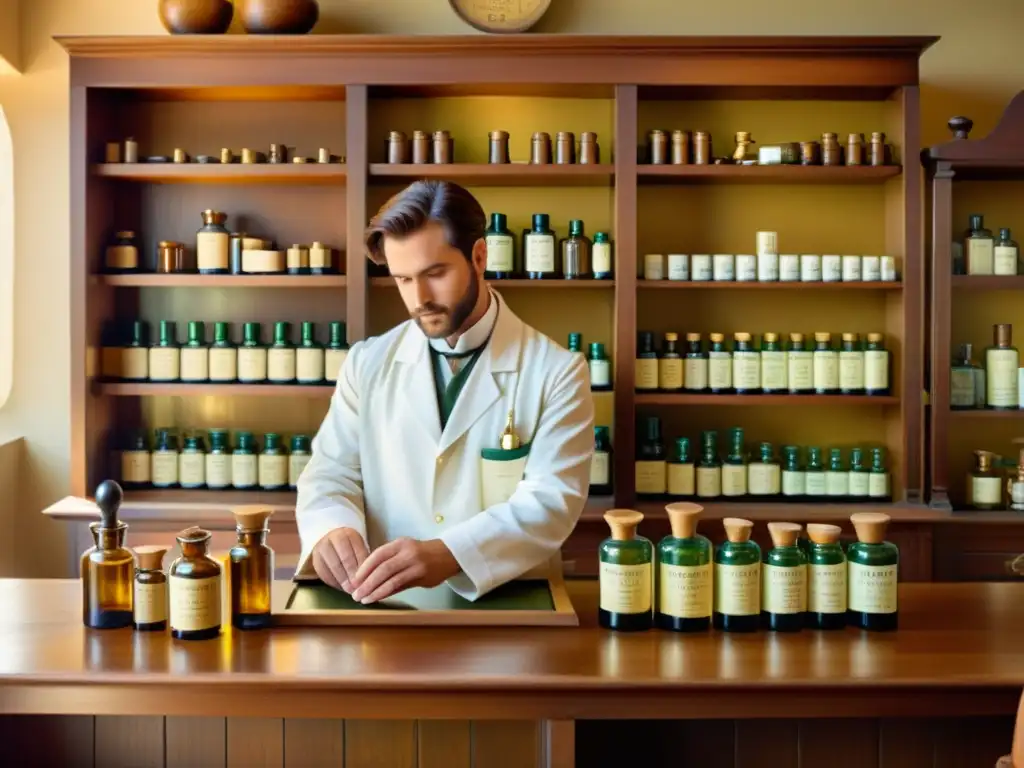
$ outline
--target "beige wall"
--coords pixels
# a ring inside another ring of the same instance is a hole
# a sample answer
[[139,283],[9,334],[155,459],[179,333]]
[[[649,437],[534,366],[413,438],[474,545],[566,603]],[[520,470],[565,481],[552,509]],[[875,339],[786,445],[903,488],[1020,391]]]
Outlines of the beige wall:
[[[68,492],[69,447],[68,180],[68,81],[66,57],[51,37],[66,34],[163,34],[156,12],[157,0],[23,0],[20,22],[22,75],[0,77],[0,100],[11,124],[15,148],[16,218],[16,364],[12,397],[0,412],[0,444],[5,436],[25,436],[21,468],[22,490],[16,531],[0,516],[0,541],[14,533],[38,541],[56,529],[38,514],[40,509]],[[922,58],[923,142],[932,143],[946,139],[945,121],[953,114],[971,115],[979,133],[989,131],[1010,96],[1024,87],[1024,59],[1019,55],[1024,19],[1023,0],[928,0],[870,0],[832,5],[816,0],[782,0],[774,4],[737,0],[726,6],[668,0],[557,0],[537,31],[618,34],[932,34],[944,38]],[[471,33],[454,15],[445,0],[320,0],[324,31],[451,34]],[[37,558],[24,566],[23,575],[64,575],[63,551],[57,557]],[[7,484],[0,479],[0,495],[9,503]],[[0,29],[10,23],[11,15],[0,15]],[[0,0],[0,13],[11,2]]]

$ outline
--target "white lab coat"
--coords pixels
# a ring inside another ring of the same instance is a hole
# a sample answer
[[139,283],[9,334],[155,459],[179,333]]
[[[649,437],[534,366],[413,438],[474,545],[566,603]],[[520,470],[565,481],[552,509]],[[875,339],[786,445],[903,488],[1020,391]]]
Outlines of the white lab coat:
[[[588,494],[593,446],[594,410],[586,361],[516,318],[497,291],[491,291],[500,307],[491,339],[468,378],[445,428],[441,428],[428,339],[413,321],[406,321],[383,335],[354,343],[340,372],[329,410],[312,444],[312,457],[299,478],[296,517],[302,547],[297,576],[312,575],[311,549],[327,532],[342,526],[356,529],[371,550],[398,537],[443,540],[463,571],[447,582],[457,594],[471,600],[533,569],[559,566],[559,549],[577,523]],[[523,476],[509,500],[482,510],[480,450],[496,447],[511,409],[520,440],[532,443]]]

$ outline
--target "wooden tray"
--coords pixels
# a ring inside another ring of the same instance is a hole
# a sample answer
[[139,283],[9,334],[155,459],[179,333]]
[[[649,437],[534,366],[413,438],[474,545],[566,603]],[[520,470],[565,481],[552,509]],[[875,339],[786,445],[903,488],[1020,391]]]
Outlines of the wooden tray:
[[365,605],[356,602],[346,593],[337,591],[319,581],[278,581],[274,582],[273,605],[274,622],[278,626],[578,626],[579,622],[562,578],[558,577],[516,579],[473,602],[461,598],[445,585],[430,589],[413,588],[379,604]]

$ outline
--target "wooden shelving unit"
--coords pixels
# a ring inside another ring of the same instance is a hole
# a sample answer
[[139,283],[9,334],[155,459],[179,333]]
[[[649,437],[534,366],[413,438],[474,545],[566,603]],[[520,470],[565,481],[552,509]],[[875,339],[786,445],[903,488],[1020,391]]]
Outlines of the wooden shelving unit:
[[328,183],[345,184],[346,168],[344,164],[333,163],[317,164],[308,163],[302,164],[202,164],[191,162],[180,164],[169,163],[95,164],[92,169],[94,175],[103,178],[154,183],[211,183],[278,184],[287,182],[305,184]]
[[897,291],[903,290],[903,283],[898,281],[836,282],[807,283],[797,282],[716,281],[693,281],[647,280],[639,279],[637,285],[639,290],[669,290],[730,291],[734,290],[751,291]]
[[128,288],[280,288],[289,289],[328,288],[345,288],[347,278],[343,275],[312,275],[308,276],[270,275],[206,275],[195,273],[140,273],[138,274],[100,274],[92,277],[92,282],[105,286]]
[[789,405],[807,407],[834,405],[849,406],[881,406],[898,405],[899,397],[888,395],[871,396],[865,395],[765,394],[693,394],[661,392],[652,393],[638,392],[635,396],[636,405],[680,405],[775,406]]
[[690,183],[755,183],[770,184],[785,183],[808,184],[868,184],[881,183],[900,175],[902,171],[901,166],[817,166],[783,165],[747,166],[722,164],[715,165],[642,165],[637,168],[640,183],[649,184],[682,181]]
[[335,389],[332,384],[314,385],[282,384],[231,384],[174,382],[170,383],[156,383],[100,382],[97,387],[99,394],[110,396],[163,396],[178,397],[201,396],[228,397],[275,397],[298,398],[320,398],[329,399]]

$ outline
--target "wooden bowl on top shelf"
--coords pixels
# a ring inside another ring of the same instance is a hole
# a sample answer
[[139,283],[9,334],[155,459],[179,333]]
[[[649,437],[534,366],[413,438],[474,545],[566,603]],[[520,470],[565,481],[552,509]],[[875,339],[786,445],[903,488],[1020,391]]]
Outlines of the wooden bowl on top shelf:
[[317,0],[241,0],[240,14],[246,32],[250,34],[308,34],[319,20],[319,8]]

